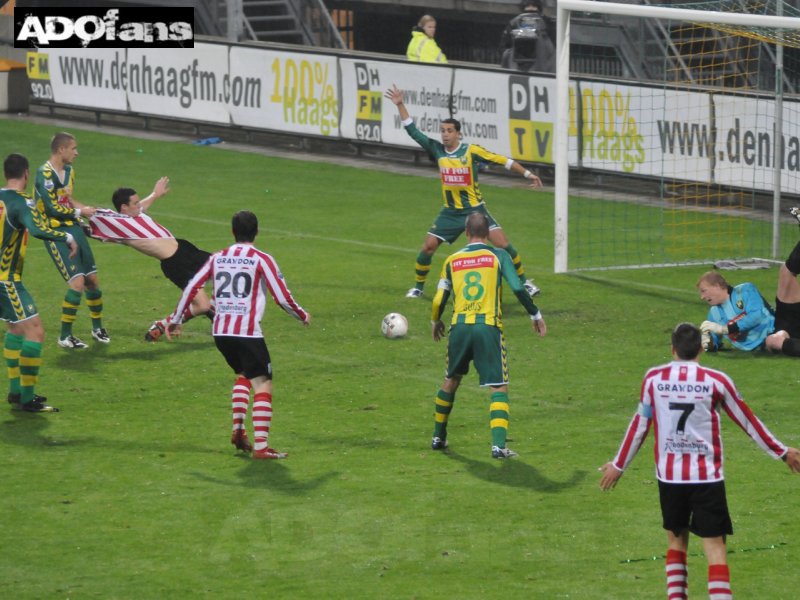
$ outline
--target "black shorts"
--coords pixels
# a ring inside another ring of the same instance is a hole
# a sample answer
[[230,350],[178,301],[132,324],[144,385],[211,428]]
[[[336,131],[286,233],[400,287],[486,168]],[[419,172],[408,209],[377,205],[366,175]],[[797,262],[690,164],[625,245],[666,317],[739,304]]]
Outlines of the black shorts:
[[709,483],[685,484],[676,484],[659,481],[659,492],[664,528],[678,536],[687,529],[699,537],[706,538],[731,535],[733,531],[727,503],[724,481]]
[[210,253],[199,249],[190,242],[182,239],[177,239],[178,244],[178,248],[174,254],[168,258],[161,261],[161,269],[164,275],[172,282],[181,289],[184,289],[189,282],[210,257]]
[[800,303],[784,303],[776,298],[775,322],[774,326],[776,331],[785,330],[791,338],[800,338]]
[[223,356],[228,364],[237,374],[241,374],[250,379],[261,376],[272,379],[271,359],[264,339],[260,337],[256,338],[228,336],[214,336],[215,343],[219,351]]

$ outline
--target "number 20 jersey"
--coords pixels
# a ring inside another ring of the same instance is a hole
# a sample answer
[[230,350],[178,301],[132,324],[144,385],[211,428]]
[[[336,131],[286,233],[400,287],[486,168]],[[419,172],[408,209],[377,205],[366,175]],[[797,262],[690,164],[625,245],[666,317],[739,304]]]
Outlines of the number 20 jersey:
[[642,444],[652,423],[656,439],[654,449],[657,479],[670,483],[708,483],[723,480],[723,448],[721,434],[721,409],[765,451],[776,459],[785,454],[787,448],[775,438],[741,398],[732,380],[722,372],[702,367],[695,361],[674,361],[668,364],[650,369],[643,380],[639,407],[628,428],[613,464],[622,471],[626,468]]
[[270,255],[257,249],[251,244],[237,243],[222,251],[214,253],[188,284],[174,313],[170,317],[170,322],[176,322],[176,316],[181,315],[197,292],[209,279],[213,279],[215,314],[212,332],[214,336],[261,337],[262,331],[260,326],[268,292],[280,307],[292,316],[304,322],[308,319],[307,313],[294,299],[277,264]]

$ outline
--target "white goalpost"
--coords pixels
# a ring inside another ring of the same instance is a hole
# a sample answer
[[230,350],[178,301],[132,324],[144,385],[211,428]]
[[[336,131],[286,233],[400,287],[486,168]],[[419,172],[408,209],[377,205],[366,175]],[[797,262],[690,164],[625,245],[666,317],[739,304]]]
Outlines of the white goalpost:
[[[782,16],[783,4],[773,5],[776,15],[727,12],[744,8],[734,1],[716,3],[725,10],[715,10],[577,0],[558,0],[556,74],[557,114],[554,141],[555,185],[555,272],[710,263],[720,260],[776,259],[782,256],[781,230],[798,225],[785,214],[786,202],[800,203],[800,80],[783,81],[783,47],[800,48],[800,18]],[[618,78],[571,74],[571,19],[576,15],[619,16],[629,19],[641,49],[641,62],[652,66],[646,73],[633,70]]]

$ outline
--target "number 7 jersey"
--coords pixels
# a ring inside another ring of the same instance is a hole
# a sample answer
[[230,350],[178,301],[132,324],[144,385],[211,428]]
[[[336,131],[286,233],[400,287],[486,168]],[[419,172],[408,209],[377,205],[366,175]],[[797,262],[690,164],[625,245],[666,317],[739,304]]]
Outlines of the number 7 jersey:
[[187,285],[175,310],[169,318],[170,323],[179,323],[184,311],[197,293],[209,279],[213,280],[215,308],[215,314],[212,332],[214,336],[262,337],[261,322],[268,292],[277,304],[292,316],[304,322],[308,320],[308,314],[294,299],[275,260],[270,255],[259,250],[251,244],[237,243],[228,248],[213,254]]
[[640,448],[652,423],[656,439],[654,450],[657,479],[670,483],[705,483],[723,480],[723,447],[721,435],[721,409],[766,452],[777,459],[787,453],[787,448],[775,438],[741,398],[732,380],[722,372],[702,367],[695,361],[674,361],[668,364],[650,369],[643,380],[639,408],[630,423],[619,450],[613,462],[616,468],[624,470]]

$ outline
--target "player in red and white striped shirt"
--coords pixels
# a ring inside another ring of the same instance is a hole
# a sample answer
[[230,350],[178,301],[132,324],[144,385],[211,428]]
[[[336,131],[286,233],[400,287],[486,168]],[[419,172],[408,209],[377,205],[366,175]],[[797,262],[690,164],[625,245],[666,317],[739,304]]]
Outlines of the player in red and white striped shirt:
[[[233,432],[231,442],[239,449],[246,451],[253,449],[253,459],[279,459],[288,456],[267,446],[272,414],[272,368],[270,356],[260,326],[268,293],[281,308],[307,326],[311,317],[294,299],[275,260],[269,255],[254,247],[253,242],[258,232],[258,219],[251,211],[239,211],[232,217],[232,229],[236,243],[226,249],[214,254],[190,281],[172,314],[168,317],[166,333],[168,338],[179,335],[185,309],[209,278],[213,281],[216,310],[213,327],[215,344],[237,376],[232,392]],[[251,385],[254,393],[252,414],[254,435],[254,448],[248,441],[244,423]]]
[[613,488],[637,453],[652,424],[656,438],[654,450],[664,528],[667,532],[668,548],[666,562],[668,599],[675,600],[688,598],[686,557],[689,531],[701,537],[709,566],[708,590],[712,600],[732,599],[727,561],[726,536],[733,533],[724,486],[721,414],[722,410],[766,452],[776,459],[781,458],[793,472],[800,472],[800,450],[787,447],[775,438],[741,398],[732,380],[722,372],[700,366],[697,360],[702,348],[701,331],[690,323],[681,323],[672,333],[673,362],[649,370],[643,379],[639,408],[632,418],[615,459],[603,466],[600,486],[604,491]]
[[[156,183],[151,193],[142,200],[133,188],[119,188],[112,194],[112,202],[116,210],[99,209],[89,218],[92,237],[103,241],[123,244],[160,261],[163,274],[178,287],[183,290],[196,272],[210,258],[210,253],[200,249],[184,239],[176,239],[170,231],[145,213],[156,200],[170,191],[168,177],[162,177]],[[203,313],[213,319],[213,306],[204,291],[200,289],[186,309],[183,318],[183,322]],[[153,322],[145,336],[146,341],[157,341],[164,331],[165,319]]]

